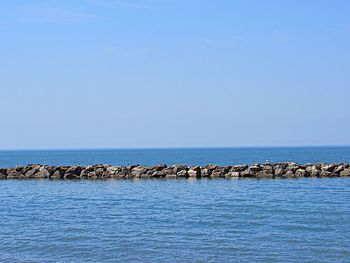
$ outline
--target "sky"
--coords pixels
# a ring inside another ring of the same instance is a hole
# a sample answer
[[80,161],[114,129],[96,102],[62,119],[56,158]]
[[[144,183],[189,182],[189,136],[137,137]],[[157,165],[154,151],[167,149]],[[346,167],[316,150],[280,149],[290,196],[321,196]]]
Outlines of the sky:
[[120,0],[1,0],[0,8],[0,149],[134,148],[203,147],[233,147],[350,145],[350,0],[298,0]]

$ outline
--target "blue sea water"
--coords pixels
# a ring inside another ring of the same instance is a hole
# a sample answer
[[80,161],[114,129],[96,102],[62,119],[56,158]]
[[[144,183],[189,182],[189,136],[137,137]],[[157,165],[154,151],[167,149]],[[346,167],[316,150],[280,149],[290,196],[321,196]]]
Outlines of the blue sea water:
[[23,165],[36,163],[52,165],[74,165],[79,164],[83,165],[96,164],[128,165],[133,164],[150,165],[163,163],[168,164],[175,164],[204,165],[211,163],[219,165],[248,164],[252,164],[258,162],[262,163],[267,160],[271,162],[277,162],[292,161],[300,163],[340,162],[350,162],[350,147],[285,147],[277,148],[209,148],[187,149],[142,149],[108,150],[56,150],[34,151],[0,151],[0,167],[13,167],[17,165]]
[[[0,180],[0,262],[350,262],[350,178],[263,180],[247,179],[241,180],[209,179],[195,180],[122,180],[94,181]],[[350,162],[350,149],[346,147],[333,148],[292,148],[153,150],[46,151],[0,152],[0,165],[4,167],[28,163],[69,164],[107,163],[123,165],[134,163],[146,164],[167,163],[205,164],[209,163],[226,164],[251,163],[268,159],[272,161],[323,162]]]

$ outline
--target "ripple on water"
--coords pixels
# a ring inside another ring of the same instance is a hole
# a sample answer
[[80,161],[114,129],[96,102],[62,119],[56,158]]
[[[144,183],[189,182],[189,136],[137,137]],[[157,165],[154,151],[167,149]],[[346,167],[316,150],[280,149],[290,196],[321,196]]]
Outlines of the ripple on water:
[[205,262],[253,261],[260,262],[349,262],[350,256],[350,179],[345,178],[329,179],[275,180],[174,180],[168,181],[154,180],[93,182],[89,181],[74,182],[56,181],[0,181],[0,203],[1,207],[0,228],[0,262],[126,262],[130,261]]

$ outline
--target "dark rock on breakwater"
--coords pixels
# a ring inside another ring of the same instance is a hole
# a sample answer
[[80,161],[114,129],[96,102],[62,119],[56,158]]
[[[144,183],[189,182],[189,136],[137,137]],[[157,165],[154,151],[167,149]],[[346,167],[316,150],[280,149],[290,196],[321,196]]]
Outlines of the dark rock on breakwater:
[[290,178],[313,177],[346,177],[350,176],[350,164],[300,164],[289,162],[287,163],[269,163],[249,165],[219,166],[211,164],[204,166],[175,165],[171,166],[163,164],[151,166],[134,165],[126,166],[99,165],[79,166],[53,166],[32,164],[30,165],[18,166],[14,168],[0,168],[0,179],[54,179],[58,180],[73,179],[124,179],[147,178]]

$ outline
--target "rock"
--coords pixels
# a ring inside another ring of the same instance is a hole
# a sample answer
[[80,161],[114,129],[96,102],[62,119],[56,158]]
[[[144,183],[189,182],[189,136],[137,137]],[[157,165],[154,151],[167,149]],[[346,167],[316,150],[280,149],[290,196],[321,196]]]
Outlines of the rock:
[[102,167],[100,167],[95,170],[96,175],[98,178],[102,178],[106,177],[106,172],[105,172],[106,170]]
[[50,177],[50,179],[59,179],[63,178],[64,174],[65,173],[62,173],[58,170],[56,170]]
[[153,171],[152,177],[156,178],[165,177],[165,174],[161,171],[155,171],[154,173]]
[[308,174],[309,176],[314,177],[319,177],[321,175],[321,171],[316,167],[318,166],[312,165],[311,166],[307,166],[305,170]]
[[249,167],[248,168],[248,169],[251,173],[252,174],[256,173],[262,170],[262,167],[260,165],[256,164],[254,165],[253,165]]
[[189,166],[181,164],[172,166],[168,166],[164,164],[149,166],[136,165],[122,166],[114,166],[102,164],[83,166],[53,166],[32,164],[21,166],[17,166],[14,168],[0,168],[0,179],[26,179],[30,178],[61,179],[104,179],[108,178],[125,179],[148,178],[199,178],[203,177],[218,178],[237,178],[241,177],[264,178],[273,178],[278,177],[282,178],[293,177],[321,177],[350,176],[350,164],[298,164],[290,162],[291,163],[273,163],[257,164],[249,166],[247,165],[223,166],[212,165],[202,166]]
[[138,167],[133,168],[131,172],[131,176],[137,178],[139,178],[142,174],[146,174],[148,170],[147,168],[142,166],[138,166]]
[[289,162],[285,168],[287,170],[289,170],[293,172],[293,173],[300,168],[301,168],[299,164],[293,162]]
[[210,164],[204,167],[205,168],[210,170],[214,170],[218,168],[218,166],[213,164]]
[[200,177],[201,173],[201,170],[199,166],[194,166],[196,167],[193,167],[187,171],[188,175],[191,177]]
[[149,178],[153,177],[152,176],[151,174],[142,174],[141,173],[140,178],[144,179]]
[[25,177],[24,173],[23,175],[22,173],[22,169],[20,168],[9,168],[6,170],[7,178],[8,179],[24,179]]
[[274,175],[278,177],[283,176],[285,172],[284,173],[284,169],[282,165],[276,165],[274,168],[274,172],[273,170]]
[[221,170],[219,169],[217,169],[213,171],[210,176],[212,178],[223,178],[225,177],[225,173]]
[[120,171],[120,167],[113,166],[109,166],[106,170],[106,173],[107,177],[111,178],[115,178],[115,175]]
[[289,170],[281,177],[289,178],[292,177],[295,177],[293,171]]
[[233,177],[236,178],[240,177],[240,172],[231,171],[229,172],[226,174],[225,173],[225,177],[231,177],[229,178]]
[[38,172],[34,175],[36,179],[37,178],[50,178],[50,174],[46,168],[47,167],[40,167]]
[[212,173],[210,169],[205,168],[201,168],[201,177],[210,177],[211,173]]
[[330,172],[325,170],[322,170],[320,174],[321,177],[331,177],[334,175]]
[[295,177],[305,177],[307,173],[306,172],[304,169],[300,169],[300,168],[296,170],[295,173]]
[[64,175],[64,179],[80,179],[80,175],[78,175],[70,173],[65,173]]
[[35,165],[37,166],[32,166],[31,169],[27,169],[25,175],[26,178],[35,178],[35,174],[39,172],[40,168],[40,165]]
[[255,177],[257,172],[254,172],[248,168],[247,169],[241,172],[240,171],[240,176],[243,177]]
[[178,172],[175,174],[179,177],[188,177],[189,176],[186,170],[182,170]]
[[350,176],[350,169],[346,169],[340,172],[340,176]]
[[176,174],[181,171],[183,170],[187,171],[188,169],[189,168],[185,165],[181,164],[177,165],[175,165],[174,168],[174,173],[176,173]]
[[7,169],[0,168],[0,179],[6,179],[7,177]]
[[242,172],[246,170],[247,168],[248,170],[248,165],[236,165],[232,167],[231,170],[233,172]]
[[269,171],[267,172],[271,173],[273,172],[273,167],[269,164],[264,164],[262,169],[265,171]]
[[177,175],[175,174],[167,174],[165,177],[165,178],[170,179],[176,179],[177,177]]
[[65,179],[70,178],[75,179],[76,177],[80,177],[80,175],[82,168],[81,166],[73,166],[69,168],[65,171],[64,179],[65,177]]
[[139,166],[138,164],[134,165],[130,165],[126,167],[125,168],[130,171]]
[[98,177],[95,171],[91,171],[93,172],[88,172],[87,177],[90,179],[97,179]]
[[334,170],[333,172],[339,175],[340,175],[341,172],[345,170],[345,165],[337,165]]
[[323,165],[321,166],[321,170],[324,171],[330,172],[332,173],[336,167],[336,165],[334,164],[331,164],[327,165]]
[[263,170],[258,172],[254,175],[258,178],[274,178],[274,174],[273,174],[272,170]]
[[157,170],[155,171],[160,171],[168,167],[167,166],[166,164],[161,164],[159,165],[153,166],[153,169]]
[[251,166],[250,167],[249,165],[247,169],[241,172],[240,173],[241,177],[256,177],[258,172],[262,171],[262,167],[260,165],[256,164]]

